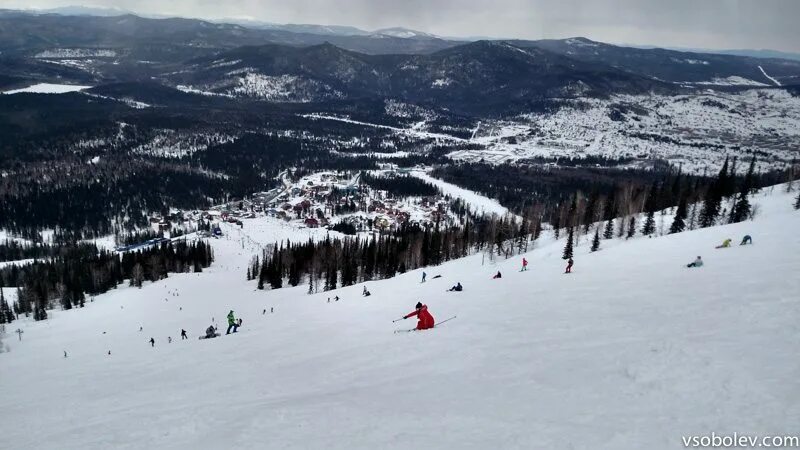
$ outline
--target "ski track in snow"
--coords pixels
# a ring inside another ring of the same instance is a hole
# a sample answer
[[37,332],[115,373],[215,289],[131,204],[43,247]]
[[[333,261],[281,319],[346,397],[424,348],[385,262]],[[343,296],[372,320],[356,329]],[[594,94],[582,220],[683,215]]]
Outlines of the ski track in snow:
[[782,86],[780,82],[774,78],[768,75],[763,68],[760,65],[758,66],[763,75],[771,81],[777,86]]
[[[175,274],[139,289],[124,286],[97,297],[82,310],[52,311],[48,321],[17,320],[10,326],[24,330],[22,342],[11,332],[2,339],[9,352],[0,354],[2,447],[12,449],[274,448],[291,449],[463,449],[516,448],[637,450],[682,448],[681,435],[742,432],[760,436],[794,434],[800,415],[797,354],[800,277],[800,213],[792,209],[793,195],[776,186],[772,195],[758,194],[751,200],[761,208],[757,220],[649,239],[603,240],[600,252],[588,253],[592,233],[578,237],[573,274],[563,276],[562,245],[546,231],[527,256],[530,271],[519,273],[520,257],[492,261],[480,254],[426,269],[429,281],[420,284],[421,269],[391,279],[366,283],[373,296],[361,298],[361,284],[308,296],[308,285],[272,291],[256,291],[254,282],[245,282],[245,271],[252,253],[228,223],[223,239],[211,240],[217,261],[202,274]],[[457,314],[457,318],[431,331],[394,334],[392,330],[411,328],[414,320],[391,322],[409,312],[418,299],[427,304],[437,321]],[[245,321],[239,333],[207,341],[196,339],[212,321],[221,326],[229,309]],[[755,245],[714,250],[724,238],[740,239],[745,232],[753,236]],[[252,230],[253,239],[284,238],[295,230]],[[683,266],[699,254],[706,260],[703,269],[688,269]],[[464,293],[444,292],[457,281],[464,283]],[[188,330],[190,340],[180,341],[180,328]],[[499,269],[503,279],[489,279]]]
[[409,171],[409,174],[433,185],[440,189],[443,193],[464,200],[476,213],[496,214],[501,217],[509,214],[509,210],[501,205],[498,201],[484,196],[472,191],[433,177],[422,171],[419,170]]

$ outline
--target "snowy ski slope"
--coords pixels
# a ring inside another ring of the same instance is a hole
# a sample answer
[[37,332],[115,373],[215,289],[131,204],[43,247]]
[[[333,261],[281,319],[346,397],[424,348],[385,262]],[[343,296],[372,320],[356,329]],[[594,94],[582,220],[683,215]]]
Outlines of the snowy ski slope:
[[[251,249],[238,237],[213,242],[218,261],[204,274],[175,275],[139,290],[125,287],[98,297],[83,310],[53,311],[47,322],[14,322],[25,330],[21,342],[11,333],[3,339],[10,352],[0,354],[0,447],[7,449],[386,449],[683,449],[681,436],[707,433],[797,434],[800,421],[800,363],[796,355],[800,336],[800,213],[791,209],[792,197],[776,187],[773,194],[754,197],[761,210],[755,221],[654,238],[604,241],[602,250],[589,255],[586,235],[576,249],[574,274],[563,275],[562,244],[544,236],[529,255],[530,271],[518,273],[520,258],[482,264],[482,254],[427,269],[428,283],[420,284],[420,270],[388,280],[367,283],[373,296],[361,298],[361,285],[308,296],[307,286],[263,292],[244,280]],[[418,299],[426,303],[437,320],[459,316],[436,330],[394,335],[392,330],[414,326],[414,321],[390,322],[410,311]],[[208,341],[196,338],[213,320],[222,323],[229,308],[245,321],[240,333]],[[744,233],[752,234],[756,245],[714,250],[725,237],[738,241]],[[701,270],[683,267],[699,254],[707,263]],[[466,286],[463,293],[444,292],[458,280]],[[188,342],[178,338],[182,327],[190,333]],[[489,279],[497,269],[504,273],[501,280]]]

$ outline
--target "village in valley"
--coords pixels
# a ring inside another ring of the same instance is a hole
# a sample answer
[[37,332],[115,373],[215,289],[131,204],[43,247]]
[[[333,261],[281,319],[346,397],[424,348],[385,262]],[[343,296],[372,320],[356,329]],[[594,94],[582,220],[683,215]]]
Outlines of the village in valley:
[[[165,237],[156,237],[140,244],[116,247],[119,252],[133,250],[149,245],[157,245],[164,241],[187,236],[196,231],[198,237],[221,237],[224,232],[221,222],[244,229],[266,219],[274,224],[276,220],[298,229],[325,229],[350,235],[361,234],[371,234],[394,231],[405,225],[429,226],[437,224],[443,226],[459,223],[459,216],[453,209],[457,203],[432,185],[427,186],[434,195],[401,195],[374,188],[364,181],[364,171],[325,171],[299,175],[299,169],[290,169],[281,173],[277,178],[280,182],[278,187],[240,199],[232,199],[225,203],[203,210],[181,211],[173,208],[169,213],[153,216],[150,220],[152,231]],[[372,171],[369,176],[376,178],[414,178],[410,170],[400,169]]]

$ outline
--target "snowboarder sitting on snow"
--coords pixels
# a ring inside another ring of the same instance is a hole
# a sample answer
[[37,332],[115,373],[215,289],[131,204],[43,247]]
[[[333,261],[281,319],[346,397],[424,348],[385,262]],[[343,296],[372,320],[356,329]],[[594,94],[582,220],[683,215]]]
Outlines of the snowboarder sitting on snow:
[[502,275],[500,271],[499,271],[491,278],[495,279],[502,278]]
[[207,339],[216,337],[216,328],[212,325],[208,327],[205,332],[205,338]]
[[722,244],[721,245],[716,247],[717,249],[722,248],[729,248],[731,245],[731,241],[733,241],[729,238],[725,240],[724,240]]
[[454,291],[459,292],[463,290],[463,288],[460,282],[457,283],[457,284],[449,289],[449,291]]
[[227,316],[228,323],[228,327],[226,333],[226,335],[231,333],[231,329],[233,329],[234,334],[236,331],[237,333],[238,323],[234,317],[234,311],[232,310],[231,309]]
[[570,257],[568,260],[568,264],[565,270],[565,273],[571,273],[571,270],[574,264],[574,260]]
[[750,235],[745,235],[742,240],[740,244],[741,245],[753,244],[752,239]]
[[371,295],[371,294],[367,289],[365,285],[363,289],[362,295],[366,297]]
[[404,316],[404,320],[414,316],[418,316],[418,323],[416,329],[421,330],[429,329],[434,327],[435,321],[432,315],[428,311],[427,306],[422,304],[420,301],[416,305],[416,310]]
[[703,266],[703,262],[700,256],[697,256],[696,260],[691,263],[690,263],[686,266],[690,268],[696,267],[698,268]]

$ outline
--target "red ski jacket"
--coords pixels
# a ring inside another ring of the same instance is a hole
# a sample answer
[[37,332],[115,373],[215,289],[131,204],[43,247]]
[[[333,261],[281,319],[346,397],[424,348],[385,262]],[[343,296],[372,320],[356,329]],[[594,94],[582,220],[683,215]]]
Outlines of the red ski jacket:
[[403,317],[405,318],[409,318],[414,316],[418,316],[418,323],[416,329],[419,330],[423,330],[433,328],[435,323],[434,317],[428,312],[426,304],[419,309],[414,311]]

